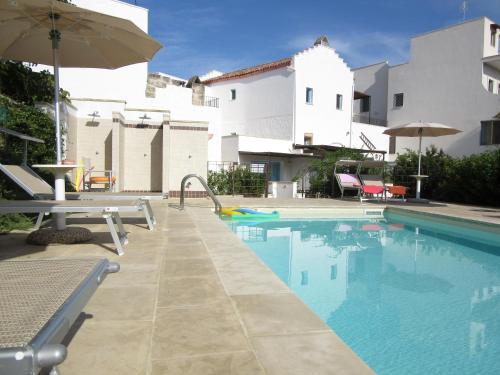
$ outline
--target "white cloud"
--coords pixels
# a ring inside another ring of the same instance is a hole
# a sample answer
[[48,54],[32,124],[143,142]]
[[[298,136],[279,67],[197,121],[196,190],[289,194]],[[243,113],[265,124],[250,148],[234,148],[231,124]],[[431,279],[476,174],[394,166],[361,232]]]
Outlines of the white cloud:
[[[392,64],[397,64],[403,62],[408,59],[409,45],[409,36],[394,33],[376,32],[361,32],[340,33],[330,33],[331,37],[329,37],[330,46],[336,50],[346,61],[351,67],[361,66],[387,60]],[[317,37],[310,34],[305,35],[298,35],[285,44],[286,49],[296,52],[312,46]]]

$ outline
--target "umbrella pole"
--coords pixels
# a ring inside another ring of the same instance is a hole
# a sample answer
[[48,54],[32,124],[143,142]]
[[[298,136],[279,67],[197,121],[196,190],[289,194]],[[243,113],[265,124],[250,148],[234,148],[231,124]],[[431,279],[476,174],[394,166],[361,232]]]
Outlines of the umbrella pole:
[[57,164],[61,164],[62,160],[62,156],[60,120],[59,95],[60,88],[59,85],[59,55],[58,51],[60,38],[60,34],[58,30],[51,30],[50,34],[50,38],[52,41],[53,61],[54,71],[54,103],[55,117],[56,139],[56,150]]
[[[421,155],[422,135],[422,129],[419,129],[419,142],[418,161],[418,171],[417,175],[420,176],[421,172]],[[420,177],[417,177],[416,197],[416,199],[420,199],[421,184],[421,180]]]
[[[57,163],[58,165],[62,164],[62,145],[61,136],[60,119],[59,96],[59,50],[60,32],[56,29],[54,24],[54,28],[49,33],[52,43],[54,74],[54,100],[56,139],[56,151]],[[55,200],[61,201],[65,200],[65,174],[61,171],[55,171]],[[57,230],[62,230],[66,229],[65,213],[55,213],[55,222]],[[58,18],[56,14],[51,14],[53,22]]]

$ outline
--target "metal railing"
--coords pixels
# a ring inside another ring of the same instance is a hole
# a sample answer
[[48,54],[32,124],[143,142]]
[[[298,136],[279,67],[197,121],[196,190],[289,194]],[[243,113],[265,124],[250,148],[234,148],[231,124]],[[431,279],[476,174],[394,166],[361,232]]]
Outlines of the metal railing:
[[204,99],[204,106],[219,108],[219,98],[217,97],[205,96]]
[[352,117],[352,121],[355,122],[374,125],[378,126],[382,126],[386,127],[387,125],[387,121],[382,119],[373,118],[370,114],[364,114],[354,113]]
[[183,178],[181,182],[180,205],[180,209],[182,210],[184,209],[185,191],[185,187],[187,180],[191,178],[195,178],[199,180],[199,181],[205,189],[215,205],[215,211],[218,215],[222,209],[222,205],[208,185],[206,181],[200,176],[196,174],[188,174]]

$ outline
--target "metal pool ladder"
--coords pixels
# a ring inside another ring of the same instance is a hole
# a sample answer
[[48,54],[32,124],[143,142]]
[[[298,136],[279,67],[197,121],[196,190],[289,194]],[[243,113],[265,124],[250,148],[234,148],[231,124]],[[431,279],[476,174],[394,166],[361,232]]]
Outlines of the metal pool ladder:
[[180,209],[183,210],[184,208],[185,191],[185,187],[187,180],[191,178],[195,178],[199,180],[199,181],[203,186],[214,203],[215,205],[215,213],[219,215],[222,207],[220,202],[215,195],[208,185],[205,179],[200,176],[196,174],[188,174],[183,178],[181,182],[180,205]]

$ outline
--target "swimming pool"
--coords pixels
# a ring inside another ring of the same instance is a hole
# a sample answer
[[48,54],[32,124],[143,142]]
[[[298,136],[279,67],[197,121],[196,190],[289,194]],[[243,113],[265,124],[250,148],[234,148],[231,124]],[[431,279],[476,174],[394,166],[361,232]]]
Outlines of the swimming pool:
[[314,311],[378,374],[486,374],[500,373],[500,263],[500,242],[497,230],[482,231],[465,224],[448,223],[425,217],[386,213],[383,220],[365,219],[287,219],[270,222],[229,222],[233,231]]

